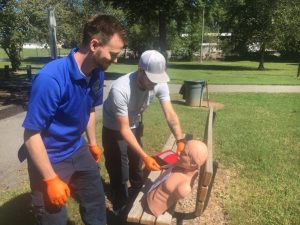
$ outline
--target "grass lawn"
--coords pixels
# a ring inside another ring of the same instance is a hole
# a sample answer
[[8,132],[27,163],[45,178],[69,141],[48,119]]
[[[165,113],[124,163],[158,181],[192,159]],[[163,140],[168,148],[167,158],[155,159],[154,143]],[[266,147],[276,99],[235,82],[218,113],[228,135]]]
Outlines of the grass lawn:
[[[300,77],[296,77],[298,67],[298,63],[286,62],[266,62],[264,71],[257,71],[258,62],[252,61],[205,61],[201,64],[198,62],[168,62],[168,72],[171,79],[171,83],[183,83],[184,80],[207,80],[209,84],[259,84],[266,85],[270,84],[279,85],[300,85]],[[46,63],[50,61],[49,54],[49,50],[43,49],[25,49],[22,53],[23,59],[21,67],[25,69],[26,65],[32,65],[33,73],[34,74]],[[122,62],[122,59],[121,62],[110,67],[107,72],[107,79],[114,79],[129,72],[137,69],[137,62]],[[6,55],[2,49],[0,49],[0,70],[4,69],[4,65],[10,65]],[[61,49],[59,55],[63,56],[69,53],[69,49]],[[21,73],[26,74],[25,70],[21,71]]]
[[[234,225],[246,224],[253,225],[285,225],[298,224],[300,211],[299,199],[300,193],[299,189],[300,181],[300,157],[299,153],[300,145],[300,94],[287,94],[211,93],[210,98],[214,101],[226,105],[223,109],[218,110],[214,127],[214,156],[225,168],[234,171],[231,181],[224,193],[219,193],[219,198],[229,219],[229,224]],[[21,189],[13,192],[7,191],[0,192],[0,224],[28,225],[33,223],[26,210],[28,202],[28,194],[22,194],[28,192],[28,184]],[[151,153],[161,150],[169,135],[169,131],[165,122],[158,102],[154,101],[145,114],[145,125],[144,140],[145,150]],[[184,132],[194,134],[194,138],[202,139],[207,110],[188,107],[181,104],[179,95],[172,96],[175,109],[180,117]],[[77,225],[81,224],[76,205],[72,200],[69,204],[70,217]],[[101,168],[103,179],[108,180],[105,169]],[[99,118],[97,128],[99,132],[101,125],[101,119]],[[100,144],[100,134],[98,138]],[[103,159],[101,165],[103,166]]]
[[[298,65],[297,63],[270,62],[266,62],[264,71],[257,71],[258,63],[253,61],[205,61],[201,64],[198,62],[170,62],[168,65],[168,72],[171,79],[171,83],[183,83],[184,80],[207,80],[209,84],[255,84],[268,85],[266,84],[275,85],[283,84],[290,85],[300,85],[300,78],[296,76]],[[129,72],[137,69],[137,65],[132,63],[131,64],[125,63],[121,63],[110,66],[107,77],[111,76],[112,78],[117,77]]]

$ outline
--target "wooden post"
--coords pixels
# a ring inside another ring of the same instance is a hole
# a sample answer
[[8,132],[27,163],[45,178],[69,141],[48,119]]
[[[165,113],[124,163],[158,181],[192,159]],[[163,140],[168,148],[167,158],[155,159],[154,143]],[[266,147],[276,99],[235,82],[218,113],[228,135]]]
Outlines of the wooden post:
[[29,80],[33,79],[32,78],[32,70],[31,65],[27,65],[26,68],[28,81]]
[[207,100],[207,105],[209,109],[210,107],[209,103],[209,99],[208,88],[207,81],[205,81],[206,92]]
[[4,76],[7,78],[11,77],[10,76],[9,65],[5,65],[4,68]]

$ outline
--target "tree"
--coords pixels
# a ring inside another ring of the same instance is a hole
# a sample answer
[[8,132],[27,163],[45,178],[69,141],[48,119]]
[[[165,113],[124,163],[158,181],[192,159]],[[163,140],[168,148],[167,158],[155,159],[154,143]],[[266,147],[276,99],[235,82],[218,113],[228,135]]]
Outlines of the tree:
[[274,38],[275,26],[273,18],[275,10],[277,7],[278,0],[234,0],[232,1],[227,1],[226,8],[227,6],[226,15],[226,21],[224,24],[223,29],[229,30],[233,33],[232,40],[235,50],[242,54],[248,52],[248,46],[254,44],[259,46],[259,50],[260,58],[258,69],[260,70],[264,70],[264,60],[265,52],[267,48],[272,46]]
[[[162,1],[158,0],[125,0],[121,1],[117,0],[106,0],[107,2],[111,2],[114,6],[125,10],[126,11],[129,27],[135,25],[139,25],[140,34],[147,33],[144,29],[147,29],[151,32],[150,35],[152,42],[145,45],[148,46],[153,46],[157,43],[160,50],[166,56],[166,51],[169,46],[167,42],[168,38],[169,26],[172,22],[176,21],[176,28],[179,34],[182,32],[182,29],[189,18],[196,22],[199,18],[200,12],[202,12],[201,8],[203,4],[201,0],[166,0]],[[142,51],[145,49],[140,49],[137,51]]]
[[13,71],[16,71],[21,64],[21,58],[20,53],[22,49],[25,38],[26,30],[27,32],[26,20],[19,6],[20,2],[16,0],[5,1],[5,4],[1,4],[0,19],[1,17],[0,24],[0,45],[4,50],[8,56],[12,66]]
[[284,54],[288,54],[298,58],[298,66],[297,77],[300,77],[300,17],[297,15],[300,15],[300,0],[291,1],[287,0],[280,0],[278,6],[277,10],[275,12],[274,21],[276,25],[275,27],[276,29],[275,42],[274,46],[280,51]]

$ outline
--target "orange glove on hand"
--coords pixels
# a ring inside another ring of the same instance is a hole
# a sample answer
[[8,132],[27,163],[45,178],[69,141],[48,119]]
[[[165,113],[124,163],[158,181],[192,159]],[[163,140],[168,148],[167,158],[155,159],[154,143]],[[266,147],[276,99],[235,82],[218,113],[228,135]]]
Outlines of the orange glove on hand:
[[177,151],[176,149],[177,154],[179,154],[184,150],[185,146],[185,139],[181,139],[176,142],[177,146]]
[[51,203],[57,206],[61,206],[65,204],[66,204],[68,197],[70,197],[70,190],[67,184],[62,181],[58,176],[48,180],[44,180],[44,182],[46,185],[46,192],[50,202]]
[[90,151],[97,163],[100,161],[101,157],[101,149],[97,146],[99,145],[93,144],[89,144],[88,146]]
[[146,168],[152,171],[156,171],[161,170],[159,165],[155,160],[155,159],[150,156],[146,155],[143,160],[145,164]]

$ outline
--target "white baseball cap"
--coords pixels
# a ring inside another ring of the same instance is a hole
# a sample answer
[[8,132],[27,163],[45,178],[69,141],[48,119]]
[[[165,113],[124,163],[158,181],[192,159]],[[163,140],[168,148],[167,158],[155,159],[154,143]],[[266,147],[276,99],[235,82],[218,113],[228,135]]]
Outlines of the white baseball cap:
[[139,67],[143,70],[144,70],[149,80],[154,83],[165,83],[169,81],[170,80],[168,75],[166,72],[166,61],[163,55],[157,51],[155,50],[148,50],[144,52],[143,52],[140,58],[139,63]]

